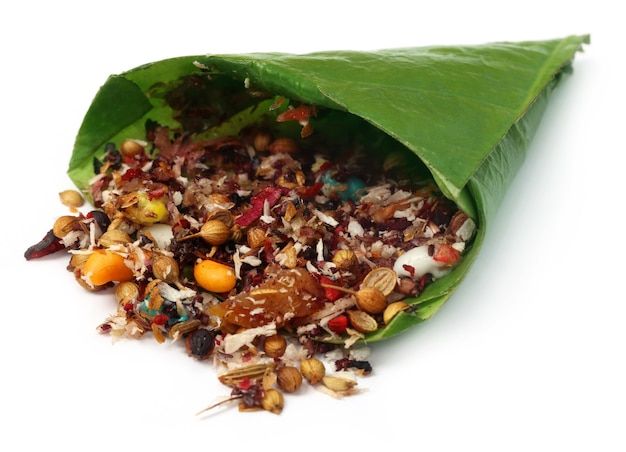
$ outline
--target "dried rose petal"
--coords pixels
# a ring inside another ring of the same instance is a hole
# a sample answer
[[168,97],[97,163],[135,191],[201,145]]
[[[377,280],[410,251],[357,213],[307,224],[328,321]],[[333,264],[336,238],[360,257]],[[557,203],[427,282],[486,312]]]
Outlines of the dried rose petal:
[[44,237],[41,241],[34,245],[28,248],[24,254],[24,257],[28,260],[39,258],[56,252],[64,249],[64,246],[56,236],[54,235],[51,229]]

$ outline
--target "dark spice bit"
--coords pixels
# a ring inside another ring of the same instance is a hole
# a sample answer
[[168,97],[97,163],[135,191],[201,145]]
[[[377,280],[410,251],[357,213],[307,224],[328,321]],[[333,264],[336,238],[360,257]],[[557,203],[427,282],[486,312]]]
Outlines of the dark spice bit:
[[433,207],[430,212],[429,219],[435,224],[440,227],[446,227],[450,221],[453,215],[457,210],[456,206],[450,201],[442,199],[437,202]]
[[44,237],[41,241],[34,245],[28,248],[24,254],[24,257],[29,260],[42,257],[56,252],[64,249],[64,246],[54,234],[51,229]]
[[93,218],[96,223],[99,227],[102,232],[106,232],[111,222],[109,218],[103,211],[97,210],[91,210],[86,216],[86,218]]
[[101,334],[108,334],[111,332],[112,328],[112,326],[108,323],[104,323],[100,325],[99,325],[97,329],[97,331]]
[[215,346],[215,342],[216,330],[199,329],[187,336],[185,343],[188,353],[199,359],[206,359],[212,352]]
[[364,371],[365,374],[369,374],[372,370],[372,366],[368,361],[364,361],[352,360],[348,358],[344,358],[339,360],[335,361],[335,366],[337,371],[352,369],[358,369]]
[[263,398],[264,392],[263,388],[258,384],[250,384],[248,383],[234,388],[231,393],[231,397],[240,397],[243,405],[247,408],[252,408],[261,407],[261,402]]

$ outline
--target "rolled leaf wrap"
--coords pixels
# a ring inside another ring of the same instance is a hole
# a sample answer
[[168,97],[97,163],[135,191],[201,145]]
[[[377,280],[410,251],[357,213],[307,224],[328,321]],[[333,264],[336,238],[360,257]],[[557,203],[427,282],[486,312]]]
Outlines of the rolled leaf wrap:
[[104,143],[143,135],[146,120],[150,119],[165,125],[177,126],[172,110],[161,97],[152,95],[154,87],[172,82],[206,67],[274,94],[307,103],[351,113],[370,123],[408,148],[425,164],[442,192],[473,218],[478,225],[476,237],[460,263],[448,274],[432,283],[417,297],[405,300],[416,307],[410,312],[399,313],[387,326],[366,337],[368,343],[390,337],[434,315],[457,287],[469,269],[481,247],[490,222],[507,188],[523,161],[527,147],[537,128],[551,93],[570,66],[575,53],[589,40],[589,36],[570,36],[566,38],[546,41],[486,44],[481,46],[408,48],[370,52],[337,51],[298,55],[272,53],[262,54],[191,56],[170,59],[148,64],[109,78],[96,95],[79,130],[69,167],[68,174],[79,188],[85,189],[93,176],[92,159],[104,154]]

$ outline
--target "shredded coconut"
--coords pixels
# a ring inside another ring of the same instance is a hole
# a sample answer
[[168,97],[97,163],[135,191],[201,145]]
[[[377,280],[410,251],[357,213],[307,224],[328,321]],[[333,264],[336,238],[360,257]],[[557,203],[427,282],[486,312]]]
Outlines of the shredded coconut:
[[316,209],[312,211],[320,220],[321,221],[333,227],[335,227],[339,225],[339,224],[334,218]]
[[254,339],[259,336],[270,336],[276,334],[276,325],[274,322],[257,328],[252,328],[236,334],[227,334],[224,338],[224,353],[231,354],[236,351],[247,345],[251,345]]

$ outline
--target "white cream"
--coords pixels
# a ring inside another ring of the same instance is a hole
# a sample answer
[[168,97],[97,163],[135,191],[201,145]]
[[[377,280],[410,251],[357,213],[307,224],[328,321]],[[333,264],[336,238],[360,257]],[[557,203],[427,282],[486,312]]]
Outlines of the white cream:
[[[424,245],[412,249],[401,255],[396,261],[393,268],[398,276],[403,277],[409,277],[415,279],[417,279],[429,273],[436,279],[441,277],[448,273],[449,269],[443,264],[434,260],[433,257],[428,255],[428,245]],[[413,267],[414,271],[413,275],[404,268],[404,265]]]

